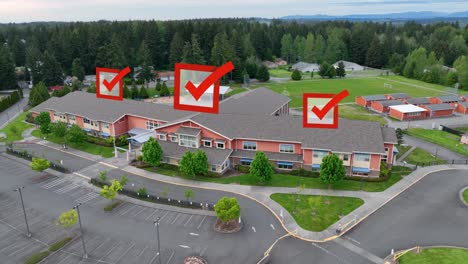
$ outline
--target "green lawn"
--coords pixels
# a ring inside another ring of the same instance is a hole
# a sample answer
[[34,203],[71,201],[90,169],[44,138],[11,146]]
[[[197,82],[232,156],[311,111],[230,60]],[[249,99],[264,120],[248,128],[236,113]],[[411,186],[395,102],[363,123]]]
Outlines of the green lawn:
[[[69,148],[71,148],[89,153],[95,155],[99,155],[105,158],[109,158],[114,156],[113,152],[115,148],[111,147],[101,146],[87,142],[85,142],[81,144],[69,143],[67,144]],[[50,133],[47,137],[46,135],[46,140],[58,144],[63,144],[63,138],[59,138],[51,134]],[[41,135],[40,130],[33,130],[32,135],[36,137],[42,138],[45,137]]]
[[233,95],[241,93],[247,91],[247,89],[245,88],[240,88],[242,87],[237,88],[231,87],[231,90],[225,94],[225,98],[229,97]]
[[[307,195],[285,194],[275,193],[270,196],[270,198],[285,208],[293,217],[299,226],[307,230],[319,232],[324,230],[339,220],[339,215],[344,216],[350,213],[357,208],[364,204],[363,200],[359,198],[349,197],[325,196]],[[295,200],[299,197],[299,201]]]
[[396,159],[398,159],[410,149],[411,149],[411,146],[396,145],[397,149],[398,149],[398,153],[397,154]]
[[286,70],[286,69],[277,68],[275,69],[269,69],[270,76],[273,77],[277,77],[284,78],[291,77],[292,72]]
[[[2,129],[0,131],[6,134],[6,138],[0,138],[0,142],[11,142],[24,139],[21,135],[23,132],[29,128],[34,127],[32,126],[34,125],[23,122],[26,118],[26,116],[28,112],[24,112],[19,115],[10,123]],[[15,126],[17,130],[17,133],[13,133],[11,128]]]
[[463,198],[466,203],[468,203],[468,189],[466,189],[463,193]]
[[[345,89],[349,91],[350,95],[341,102],[354,102],[356,96],[389,93],[397,93],[404,92],[414,97],[425,96],[432,96],[444,94],[444,87],[439,85],[435,85],[417,81],[418,84],[431,89],[425,89],[406,84],[392,82],[392,80],[407,82],[411,84],[415,84],[414,80],[407,79],[403,77],[369,77],[367,78],[360,78],[328,79],[323,79],[317,78],[299,81],[289,81],[282,83],[276,83],[272,82],[266,83],[263,86],[267,87],[276,92],[281,93],[286,90],[288,91],[292,100],[290,104],[291,107],[302,107],[302,97],[303,93],[330,93],[335,94]],[[394,86],[392,88],[384,87],[384,83],[390,83]]]
[[443,92],[445,92],[447,88],[448,87],[446,87],[442,85],[429,83],[414,79],[410,79],[402,76],[384,76],[384,77],[387,81],[386,83],[392,84],[395,89],[395,84],[399,86],[398,82],[404,82],[410,84],[419,86],[423,86],[427,89],[431,89],[436,90]]
[[338,109],[339,109],[339,116],[343,118],[349,119],[360,120],[371,121],[375,121],[379,122],[383,125],[387,123],[387,122],[382,116],[375,114],[372,113],[361,107],[357,105],[351,104],[348,104],[344,105],[340,105]]
[[454,129],[459,131],[466,132],[468,133],[468,127],[457,127],[459,128],[454,128]]
[[432,248],[430,249],[423,249],[421,253],[417,254],[412,252],[410,252],[402,256],[399,260],[400,264],[468,264],[468,250],[452,248]]
[[425,163],[430,162],[437,162],[438,164],[442,164],[447,163],[447,161],[439,158],[435,158],[432,154],[420,148],[415,148],[405,159],[405,161],[411,164]]
[[[324,183],[318,178],[296,176],[285,174],[274,174],[270,182],[266,184],[260,184],[256,178],[248,174],[244,174],[237,176],[224,177],[216,178],[199,176],[194,179],[181,176],[178,172],[168,169],[164,169],[159,167],[157,168],[146,168],[145,170],[158,173],[169,176],[176,177],[182,177],[188,179],[224,184],[235,184],[255,186],[289,187],[294,188],[304,184],[305,188],[320,189],[326,189],[329,187]],[[382,182],[370,182],[350,180],[344,180],[341,182],[332,186],[332,189],[337,190],[361,190],[369,192],[380,192],[385,190],[400,180],[405,175],[406,175],[412,172],[403,167],[398,166],[394,166],[391,177],[389,180]]]
[[448,149],[463,155],[468,156],[468,146],[464,145],[460,143],[460,137],[441,130],[434,130],[418,128],[412,128],[407,131],[409,135],[428,141],[441,146]]

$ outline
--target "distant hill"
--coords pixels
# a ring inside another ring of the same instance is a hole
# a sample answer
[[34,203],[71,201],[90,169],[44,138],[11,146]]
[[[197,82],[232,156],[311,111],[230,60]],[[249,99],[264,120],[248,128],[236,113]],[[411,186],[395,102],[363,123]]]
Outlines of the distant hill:
[[328,20],[339,20],[360,21],[364,20],[371,21],[400,21],[419,20],[423,20],[427,21],[430,20],[445,21],[443,20],[451,21],[459,19],[464,20],[468,20],[468,11],[452,13],[437,12],[423,11],[418,12],[407,12],[399,13],[377,14],[344,15],[342,16],[332,16],[319,14],[315,15],[294,15],[281,17],[280,19],[287,20],[321,20],[319,21]]

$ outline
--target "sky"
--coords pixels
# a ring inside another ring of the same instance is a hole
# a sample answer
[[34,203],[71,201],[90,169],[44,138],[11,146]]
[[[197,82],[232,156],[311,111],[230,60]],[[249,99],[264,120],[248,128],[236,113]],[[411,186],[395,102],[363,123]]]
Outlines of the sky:
[[0,23],[43,21],[93,21],[102,19],[109,20],[168,20],[196,18],[243,17],[256,17],[273,18],[290,15],[309,15],[320,14],[333,15],[394,13],[414,11],[457,12],[468,10],[468,0],[372,0],[368,1],[360,0],[31,0],[0,0]]

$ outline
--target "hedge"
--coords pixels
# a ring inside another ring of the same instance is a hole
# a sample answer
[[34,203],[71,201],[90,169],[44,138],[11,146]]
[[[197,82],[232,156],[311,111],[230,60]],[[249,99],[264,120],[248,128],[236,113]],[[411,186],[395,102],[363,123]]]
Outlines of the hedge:
[[40,262],[50,254],[50,252],[48,251],[43,251],[34,254],[30,256],[25,260],[25,264],[36,264]]
[[21,99],[19,94],[18,91],[14,91],[9,95],[1,99],[0,100],[0,112],[1,112],[7,109],[11,106],[18,102]]
[[[14,156],[25,159],[31,161],[34,156],[29,154],[28,152],[24,150],[22,151],[15,150],[12,148],[11,147],[7,147],[6,150],[7,153]],[[50,163],[50,168],[63,173],[68,173],[70,172],[69,169],[62,166],[51,161],[49,161]]]
[[67,237],[49,246],[48,250],[51,252],[56,251],[63,247],[64,246],[70,241],[72,240],[72,237]]

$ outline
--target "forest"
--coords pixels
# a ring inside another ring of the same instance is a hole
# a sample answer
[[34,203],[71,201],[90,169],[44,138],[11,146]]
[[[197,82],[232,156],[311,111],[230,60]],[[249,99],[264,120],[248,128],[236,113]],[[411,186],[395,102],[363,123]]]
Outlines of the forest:
[[[140,66],[148,73],[152,70],[172,70],[176,62],[220,65],[232,60],[236,68],[232,75],[232,80],[240,82],[245,74],[255,79],[263,60],[282,58],[290,63],[301,61],[316,63],[333,63],[339,60],[350,61],[373,68],[384,68],[407,77],[451,86],[458,82],[462,88],[468,89],[468,26],[462,27],[456,23],[421,24],[414,22],[396,25],[389,23],[331,21],[302,23],[292,21],[272,20],[268,22],[251,19],[201,19],[173,21],[108,21],[61,23],[4,24],[0,26],[0,56],[0,89],[14,89],[17,80],[33,79],[35,84],[40,80],[47,86],[63,84],[64,75],[73,75],[82,80],[85,74],[95,74],[95,67],[123,68]],[[30,70],[15,74],[15,67],[25,66]],[[151,78],[152,74],[143,74],[143,78]]]

